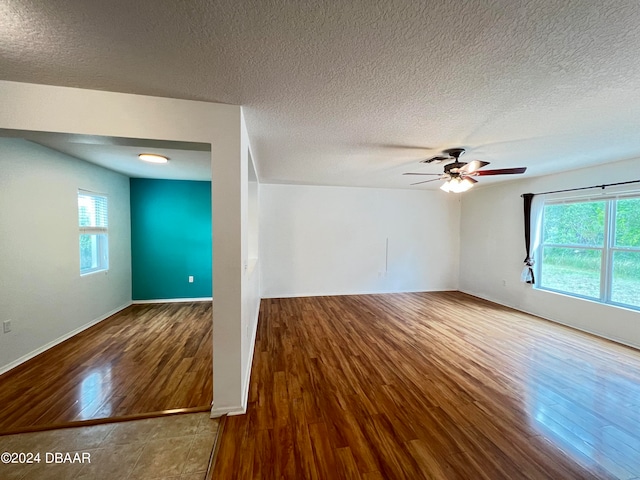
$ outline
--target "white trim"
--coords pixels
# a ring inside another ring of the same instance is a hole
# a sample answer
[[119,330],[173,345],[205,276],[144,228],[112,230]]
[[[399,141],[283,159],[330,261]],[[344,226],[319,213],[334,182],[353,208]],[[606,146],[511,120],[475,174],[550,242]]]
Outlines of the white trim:
[[43,352],[59,344],[85,330],[110,317],[130,306],[133,302],[127,302],[127,303],[105,314],[100,316],[84,325],[81,326],[42,346],[6,365],[0,368],[0,375],[33,358]]
[[380,291],[349,292],[349,293],[342,292],[334,293],[311,293],[279,294],[272,294],[267,296],[263,296],[262,299],[294,298],[334,296],[343,296],[366,295],[400,294],[403,293],[420,293],[439,292],[458,291],[459,289],[454,286],[434,289],[407,290],[400,291],[396,290]]
[[210,416],[210,418],[217,418],[221,417],[225,415],[230,416],[242,415],[246,413],[246,407],[244,410],[240,407],[216,408],[212,406]]
[[250,360],[247,364],[247,369],[244,374],[245,382],[245,387],[242,396],[242,405],[224,408],[224,407],[217,408],[212,405],[210,418],[216,418],[224,415],[233,416],[246,414],[248,403],[251,373],[256,340],[261,299],[254,315],[255,321],[250,343]]
[[[600,264],[599,289],[597,297],[592,297],[568,290],[563,290],[558,287],[554,288],[543,285],[544,278],[542,274],[543,262],[539,260],[535,265],[535,274],[538,281],[532,288],[566,295],[570,297],[585,299],[604,305],[622,306],[632,310],[640,310],[640,305],[627,304],[612,301],[614,256],[616,251],[640,252],[640,247],[619,247],[615,245],[615,239],[617,227],[616,218],[618,201],[623,201],[627,199],[640,200],[640,190],[626,197],[620,197],[619,195],[602,193],[600,198],[589,198],[577,200],[573,198],[567,198],[558,202],[551,199],[543,199],[541,221],[536,227],[535,234],[541,240],[532,251],[542,261],[544,248],[549,248],[573,250],[585,250],[600,251]],[[545,223],[544,210],[547,205],[569,205],[587,202],[600,202],[605,204],[603,225],[602,226],[603,238],[601,246],[593,245],[566,244],[548,243],[541,238]]]
[[[639,350],[640,350],[640,345],[632,343],[614,336],[612,336],[584,328],[579,327],[573,324],[560,321],[556,319],[547,317],[540,314],[536,313],[516,307],[507,303],[502,302],[488,296],[464,290],[459,290],[463,293],[495,303],[504,306],[554,323],[566,326],[575,330],[591,334],[601,338]],[[570,298],[576,298],[594,302],[603,305],[612,305],[610,304],[604,304],[588,298],[576,297],[572,295],[568,295],[562,292],[553,292],[545,289],[544,291],[566,296]],[[621,306],[620,308],[629,308],[627,307]],[[615,307],[618,305],[613,305],[611,306]]]
[[133,300],[131,304],[145,304],[168,303],[181,303],[196,302],[213,301],[213,297],[200,297],[196,298],[184,298],[162,299],[140,300]]

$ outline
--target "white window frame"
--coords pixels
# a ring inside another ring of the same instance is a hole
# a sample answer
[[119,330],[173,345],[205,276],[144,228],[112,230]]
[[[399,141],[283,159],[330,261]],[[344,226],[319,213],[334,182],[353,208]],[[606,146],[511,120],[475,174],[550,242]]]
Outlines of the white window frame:
[[[108,196],[105,194],[79,189],[77,194],[78,202],[81,196],[91,197],[102,200],[104,203],[105,212],[103,221],[103,225],[91,226],[81,226],[80,213],[80,207],[78,204],[78,222],[79,234],[78,238],[79,252],[79,265],[80,275],[83,276],[99,272],[108,271],[109,267],[108,228]],[[96,248],[97,266],[82,270],[82,250],[80,242],[83,235],[96,235]]]
[[[550,291],[570,296],[640,311],[640,306],[612,301],[613,267],[614,252],[640,252],[640,247],[621,247],[615,245],[617,200],[640,199],[640,191],[606,193],[601,195],[562,197],[555,197],[545,198],[542,208],[539,234],[540,240],[535,252],[535,258],[539,259],[536,263],[534,269],[537,284],[533,287],[540,290]],[[543,253],[544,247],[563,248],[586,250],[597,250],[601,252],[600,293],[598,298],[582,295],[572,292],[542,286],[543,277],[542,273]],[[544,236],[544,210],[547,205],[583,203],[581,202],[605,202],[604,237],[602,246],[576,245],[564,245],[545,243]]]

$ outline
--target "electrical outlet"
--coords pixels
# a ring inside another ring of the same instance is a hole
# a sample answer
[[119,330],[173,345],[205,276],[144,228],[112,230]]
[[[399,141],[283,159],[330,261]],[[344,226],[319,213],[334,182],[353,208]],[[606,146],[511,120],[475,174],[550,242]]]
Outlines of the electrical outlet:
[[5,320],[7,321],[3,321],[3,333],[7,333],[11,332],[11,320]]
[[189,276],[188,278],[188,282],[191,283],[195,282],[194,281],[194,276]]

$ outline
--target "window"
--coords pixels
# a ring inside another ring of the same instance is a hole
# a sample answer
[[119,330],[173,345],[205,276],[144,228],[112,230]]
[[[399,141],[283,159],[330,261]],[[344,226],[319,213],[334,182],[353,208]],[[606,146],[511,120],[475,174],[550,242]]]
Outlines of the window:
[[640,195],[626,197],[607,197],[595,199],[545,202],[542,215],[542,239],[537,258],[543,259],[538,266],[538,288],[560,292],[602,302],[640,309]]
[[80,275],[106,270],[108,269],[108,220],[107,197],[103,195],[85,191],[79,190],[78,197],[79,237],[80,265]]

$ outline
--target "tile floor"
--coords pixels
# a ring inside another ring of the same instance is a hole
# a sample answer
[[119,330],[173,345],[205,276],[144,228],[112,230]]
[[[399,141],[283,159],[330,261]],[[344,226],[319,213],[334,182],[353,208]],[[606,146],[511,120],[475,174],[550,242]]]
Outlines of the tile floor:
[[[94,480],[128,479],[143,480],[149,479],[176,480],[204,480],[211,452],[218,430],[219,421],[210,419],[208,413],[195,413],[117,423],[4,436],[0,436],[0,452],[25,452],[40,453],[40,463],[26,464],[10,464],[0,463],[0,479],[5,480],[89,479]],[[75,463],[55,463],[55,452],[70,453],[69,460],[79,460]],[[89,462],[82,463],[83,454],[88,454]]]

